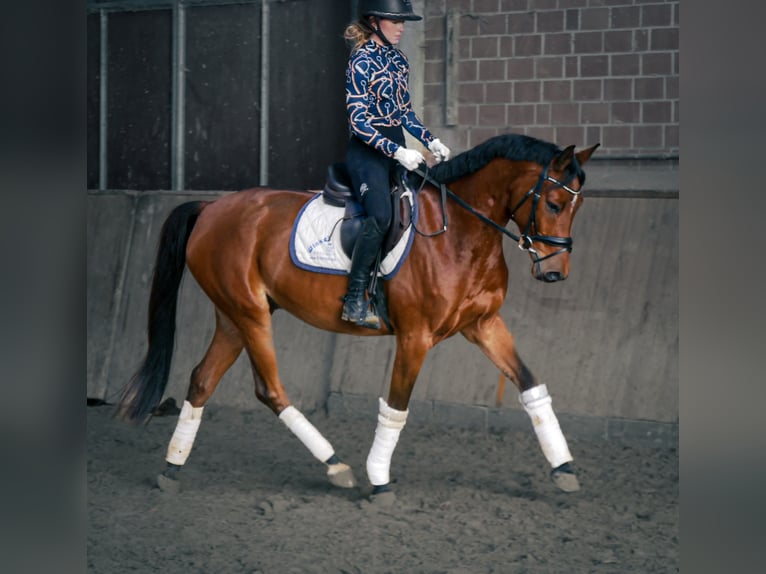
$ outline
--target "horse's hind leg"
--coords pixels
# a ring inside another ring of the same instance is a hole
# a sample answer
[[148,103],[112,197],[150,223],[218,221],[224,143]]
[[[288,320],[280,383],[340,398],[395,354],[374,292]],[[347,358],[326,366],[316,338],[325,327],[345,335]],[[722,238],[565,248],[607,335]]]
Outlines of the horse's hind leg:
[[257,399],[271,409],[278,417],[308,449],[316,459],[326,465],[328,480],[337,487],[349,488],[357,485],[351,468],[340,460],[331,444],[297,408],[291,405],[286,392],[279,378],[271,327],[271,308],[268,313],[262,311],[256,320],[248,321],[243,330],[246,334],[245,344],[251,361],[255,383],[255,392]]
[[220,311],[216,310],[216,329],[210,344],[203,359],[193,370],[188,392],[166,454],[167,468],[157,479],[158,486],[165,491],[177,491],[180,485],[176,476],[189,457],[200,424],[204,405],[213,393],[221,378],[232,365],[243,349],[243,341],[233,324]]
[[569,463],[573,460],[556,416],[551,405],[551,400],[545,384],[539,384],[518,356],[512,336],[498,314],[485,318],[463,330],[462,334],[470,341],[478,345],[487,356],[502,372],[516,384],[520,393],[520,402],[531,419],[535,432],[544,455],[552,467],[551,478],[558,488],[567,492],[579,491],[579,483]]

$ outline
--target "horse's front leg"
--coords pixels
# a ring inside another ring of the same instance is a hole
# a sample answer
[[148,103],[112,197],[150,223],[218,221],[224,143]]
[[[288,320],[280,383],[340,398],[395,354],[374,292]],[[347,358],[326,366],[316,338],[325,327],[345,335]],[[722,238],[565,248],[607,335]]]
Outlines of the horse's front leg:
[[489,358],[503,373],[515,383],[520,393],[520,401],[531,420],[542,451],[552,468],[551,479],[562,491],[569,492],[580,490],[579,482],[569,463],[573,460],[556,416],[551,405],[552,401],[545,384],[538,383],[531,372],[521,360],[516,351],[513,338],[498,313],[481,319],[462,331],[463,335],[470,341],[478,345]]
[[390,468],[391,460],[401,432],[406,423],[408,412],[408,405],[415,382],[426,355],[432,344],[427,338],[401,334],[397,339],[397,348],[390,387],[387,401],[380,397],[378,419],[374,440],[367,459],[366,466],[368,477],[373,487],[372,498],[376,503],[390,504],[396,499],[390,487]]

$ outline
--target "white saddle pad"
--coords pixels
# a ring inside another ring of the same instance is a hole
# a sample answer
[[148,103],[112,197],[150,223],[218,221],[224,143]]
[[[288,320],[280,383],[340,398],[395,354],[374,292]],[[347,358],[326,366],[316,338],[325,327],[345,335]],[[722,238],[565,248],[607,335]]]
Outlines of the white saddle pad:
[[[344,215],[344,208],[326,204],[319,193],[301,209],[293,226],[289,248],[292,261],[297,267],[310,271],[332,274],[348,274],[350,267],[350,260],[343,251],[340,236],[341,225]],[[394,247],[381,262],[379,274],[383,279],[390,279],[397,273],[409,250],[414,236],[411,224]],[[406,193],[411,205],[415,205],[410,192]],[[416,222],[416,209],[413,209],[412,220]]]

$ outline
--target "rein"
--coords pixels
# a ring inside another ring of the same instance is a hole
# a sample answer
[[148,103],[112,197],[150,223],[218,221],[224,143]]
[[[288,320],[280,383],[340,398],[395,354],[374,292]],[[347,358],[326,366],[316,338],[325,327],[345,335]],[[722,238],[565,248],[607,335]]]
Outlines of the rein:
[[[428,167],[424,172],[419,169],[413,171],[423,178],[418,193],[423,189],[426,181],[440,188],[442,199],[443,225],[442,229],[430,234],[425,234],[415,227],[415,231],[419,234],[426,237],[433,237],[446,232],[448,224],[445,206],[447,196],[486,224],[494,228],[514,240],[522,251],[529,251],[532,255],[535,264],[563,252],[572,252],[572,237],[561,237],[542,235],[529,235],[532,230],[537,228],[535,217],[537,205],[541,197],[542,187],[546,181],[554,183],[573,195],[579,195],[581,191],[572,189],[564,183],[548,175],[547,165],[542,171],[535,185],[524,196],[513,209],[510,216],[512,220],[514,215],[531,196],[533,201],[530,218],[524,232],[518,236],[503,226],[498,224],[479,212],[449,189],[445,184],[436,181],[428,175]],[[558,246],[562,248],[541,258],[532,246],[535,241],[553,246]]]

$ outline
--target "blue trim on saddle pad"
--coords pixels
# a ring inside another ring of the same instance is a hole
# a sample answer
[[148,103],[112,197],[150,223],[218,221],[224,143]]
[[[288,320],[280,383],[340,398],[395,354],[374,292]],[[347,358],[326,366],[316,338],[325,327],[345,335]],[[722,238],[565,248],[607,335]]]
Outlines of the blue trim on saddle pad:
[[[348,275],[350,267],[350,259],[343,252],[340,239],[340,229],[345,209],[341,207],[336,207],[325,203],[320,192],[303,206],[299,212],[293,224],[289,244],[289,251],[292,262],[299,268],[307,271],[335,275]],[[311,263],[301,259],[296,246],[299,225],[309,209],[319,211],[321,208],[321,214],[324,221],[318,223],[323,229],[323,233],[317,233],[316,239],[312,239],[310,245],[300,245],[302,252],[311,254],[318,260],[325,259],[330,263],[325,266],[318,262]],[[408,230],[405,247],[394,268],[387,273],[380,275],[385,281],[394,277],[408,255],[414,238],[414,226],[417,221],[418,208],[415,196],[413,196],[412,222]],[[321,201],[321,206],[313,204],[317,201]],[[384,259],[384,263],[391,256],[387,255]]]
[[[293,224],[289,244],[289,250],[292,262],[301,269],[314,272],[339,275],[348,275],[347,270],[308,264],[300,260],[296,250],[296,239],[298,231],[298,227],[307,209],[314,206],[312,204],[317,201],[323,201],[322,196],[320,192],[307,202],[300,210]],[[338,214],[338,219],[342,220],[344,213],[344,208],[331,206],[325,203],[326,210],[336,210]],[[332,245],[332,241],[330,237],[325,236],[313,246],[316,247]],[[339,222],[335,234],[339,234],[340,226]],[[340,242],[339,236],[337,241]]]

